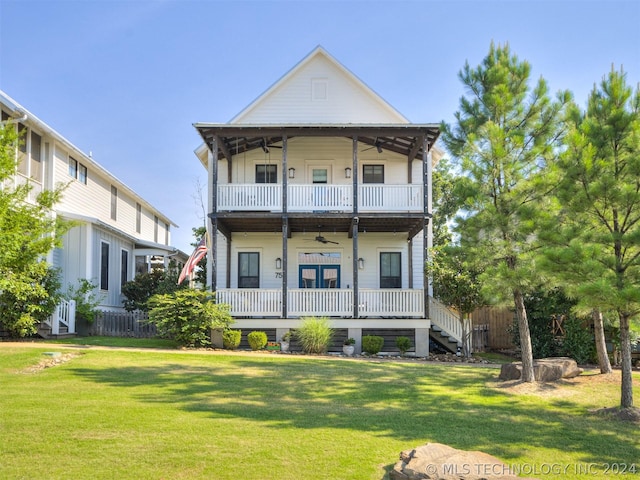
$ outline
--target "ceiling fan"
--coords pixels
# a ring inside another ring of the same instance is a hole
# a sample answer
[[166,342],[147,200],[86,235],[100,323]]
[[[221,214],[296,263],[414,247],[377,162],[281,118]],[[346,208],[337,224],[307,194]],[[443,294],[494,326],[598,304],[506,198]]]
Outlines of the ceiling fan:
[[369,150],[375,148],[377,149],[378,153],[382,153],[382,144],[383,146],[386,142],[385,141],[381,141],[377,138],[376,137],[374,144],[371,146],[367,148],[361,150],[361,152],[364,152]]
[[314,238],[314,240],[324,244],[330,243],[335,244],[339,244],[339,242],[329,240],[319,234]]
[[265,138],[260,141],[260,146],[265,153],[268,153],[271,148],[281,149],[283,148],[282,146],[270,145],[268,143]]
[[325,244],[331,243],[332,244],[339,244],[339,242],[334,241],[326,239],[325,237],[321,235],[320,228],[321,230],[322,226],[318,226],[319,229],[317,237],[316,235],[313,239],[308,239],[306,240],[311,240],[319,242]]

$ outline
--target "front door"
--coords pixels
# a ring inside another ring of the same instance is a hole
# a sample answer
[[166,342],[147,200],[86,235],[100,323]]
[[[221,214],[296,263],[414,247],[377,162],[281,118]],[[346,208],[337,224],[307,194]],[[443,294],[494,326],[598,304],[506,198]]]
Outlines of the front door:
[[299,288],[339,288],[340,284],[340,265],[299,265]]

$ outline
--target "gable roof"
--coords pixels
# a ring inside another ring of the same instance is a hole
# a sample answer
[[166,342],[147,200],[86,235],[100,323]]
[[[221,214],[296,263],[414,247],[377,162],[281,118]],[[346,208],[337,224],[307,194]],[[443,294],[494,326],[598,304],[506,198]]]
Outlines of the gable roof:
[[95,173],[105,178],[119,189],[126,193],[133,199],[158,216],[164,222],[178,228],[178,225],[163,213],[143,198],[130,187],[111,173],[105,168],[94,160],[92,156],[86,154],[66,138],[21,105],[0,89],[0,105],[11,111],[15,115],[26,115],[24,122],[49,135],[57,142],[74,155],[74,158],[80,161],[91,169]]
[[[404,124],[409,122],[405,117],[332,56],[323,47],[318,46],[251,103],[228,122],[232,124],[310,123],[317,124],[329,123],[334,124]],[[314,82],[325,96],[319,101],[313,101]]]

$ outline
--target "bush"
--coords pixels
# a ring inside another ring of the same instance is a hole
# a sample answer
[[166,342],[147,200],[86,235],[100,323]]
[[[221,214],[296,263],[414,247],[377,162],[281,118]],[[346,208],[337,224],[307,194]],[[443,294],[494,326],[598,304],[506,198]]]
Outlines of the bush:
[[89,324],[93,323],[98,313],[98,307],[102,298],[97,292],[97,285],[86,279],[80,278],[78,280],[78,286],[68,286],[67,290],[64,296],[67,300],[74,300],[76,304],[76,315],[78,319],[83,319]]
[[149,322],[155,324],[160,335],[174,340],[179,344],[185,346],[201,347],[211,345],[210,332],[212,328],[226,328],[234,321],[229,313],[230,306],[223,304],[215,304],[213,293],[190,289],[183,289],[171,293],[153,296],[149,301]]
[[396,346],[399,350],[401,355],[404,355],[411,347],[411,341],[408,337],[404,336],[398,336],[395,341],[396,345]]
[[233,350],[237,349],[240,343],[241,339],[241,330],[237,330],[225,329],[222,335],[223,343],[223,347],[226,349]]
[[267,336],[265,332],[261,331],[253,331],[247,335],[247,340],[252,350],[259,350],[264,348],[267,344]]
[[362,347],[364,352],[373,355],[379,353],[382,349],[384,342],[384,338],[380,336],[371,335],[367,335],[362,337]]
[[314,317],[304,318],[301,325],[294,334],[299,341],[305,353],[314,354],[320,354],[325,352],[330,344],[334,334],[334,330],[329,325],[329,320],[325,317],[318,318]]
[[595,348],[595,340],[589,328],[584,326],[582,321],[578,319],[572,318],[564,323],[565,331],[565,336],[562,342],[561,353],[566,356],[573,358],[579,364],[585,364],[597,362],[597,356]]

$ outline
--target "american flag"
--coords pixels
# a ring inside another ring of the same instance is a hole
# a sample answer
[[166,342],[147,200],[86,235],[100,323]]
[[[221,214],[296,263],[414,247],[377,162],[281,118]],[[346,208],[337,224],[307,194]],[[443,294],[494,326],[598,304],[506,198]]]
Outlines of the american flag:
[[178,280],[178,284],[181,284],[185,278],[189,276],[200,261],[207,253],[208,247],[207,249],[206,234],[198,244],[184,266],[181,272]]

